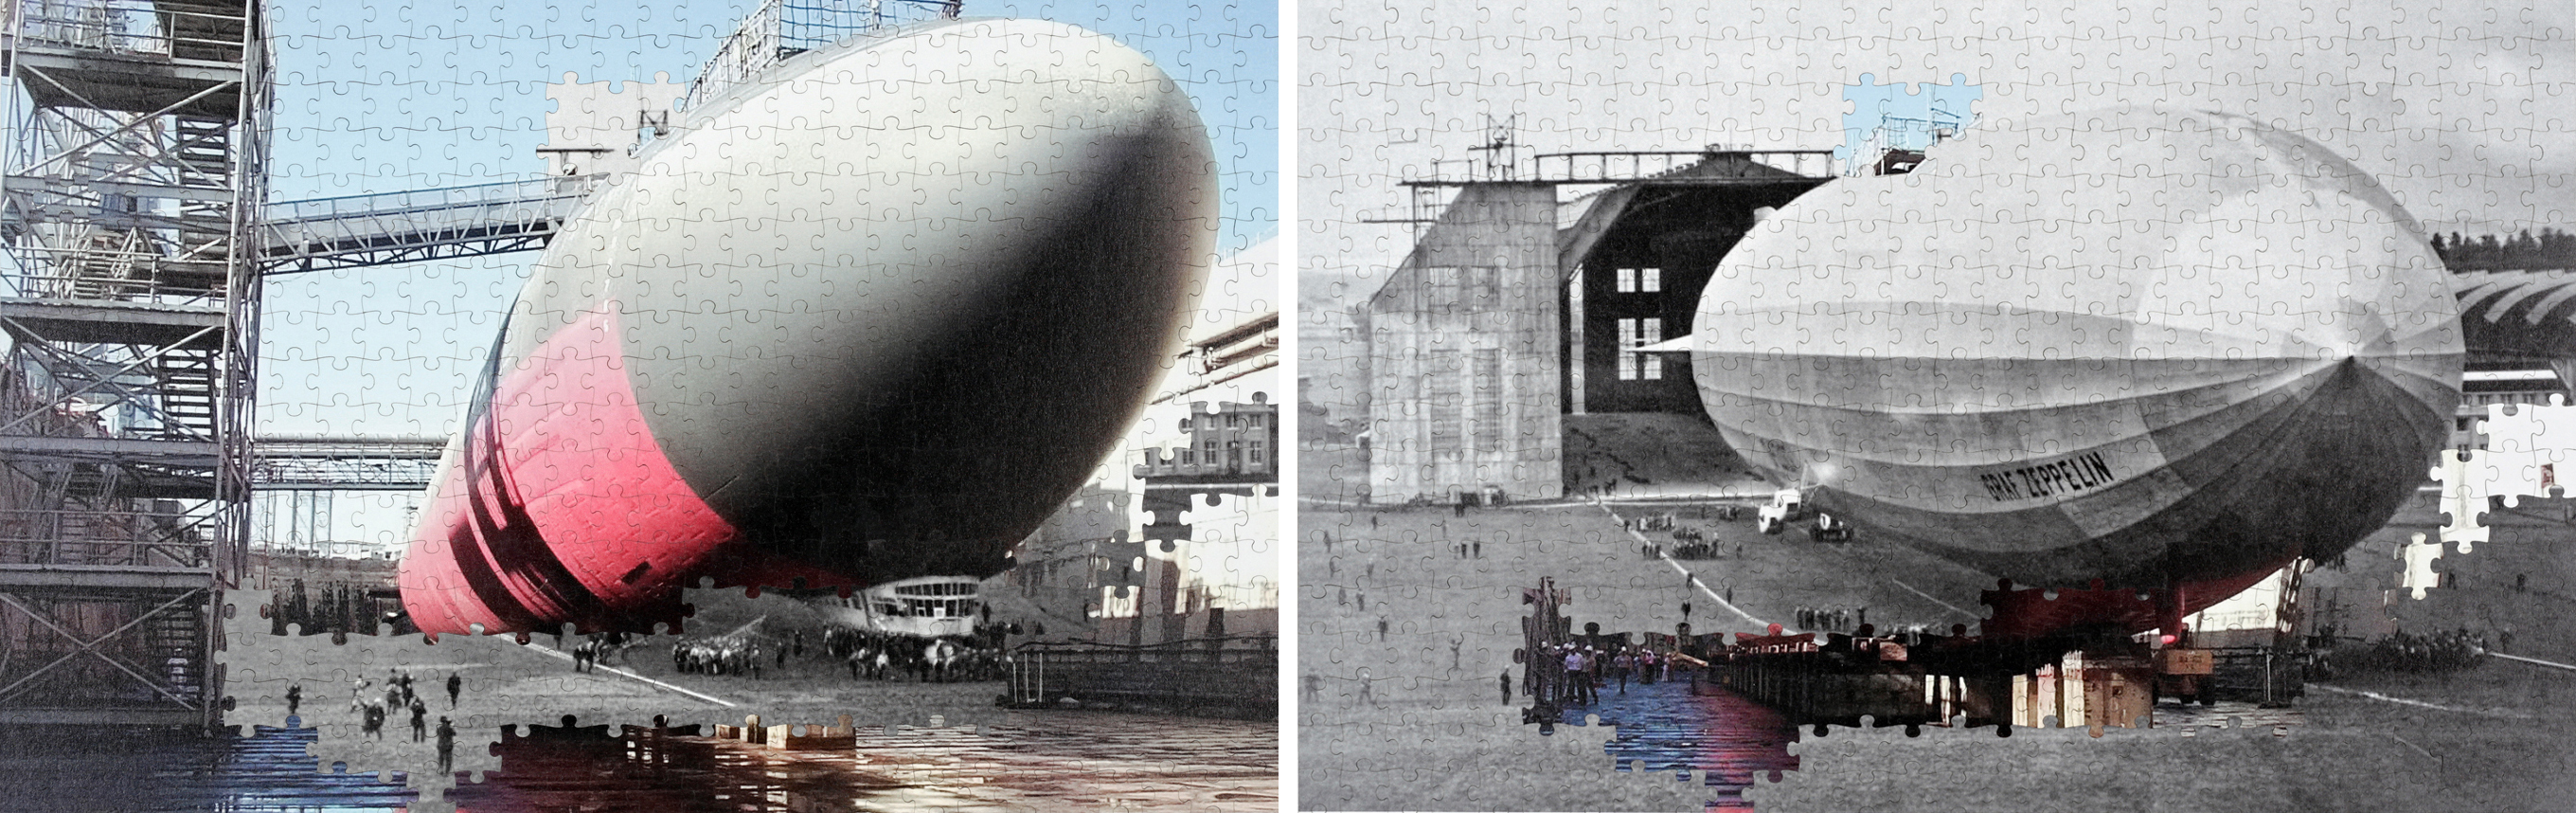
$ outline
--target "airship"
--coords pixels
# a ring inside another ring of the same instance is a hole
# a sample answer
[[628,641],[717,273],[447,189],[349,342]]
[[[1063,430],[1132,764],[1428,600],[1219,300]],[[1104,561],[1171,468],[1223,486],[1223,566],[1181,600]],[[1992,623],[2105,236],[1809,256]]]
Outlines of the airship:
[[1781,208],[1726,254],[1698,304],[1690,357],[1706,414],[1747,461],[1833,518],[2026,587],[2066,589],[2055,601],[2018,600],[1985,628],[2035,634],[2082,624],[2174,631],[2177,619],[2239,591],[2299,557],[2330,558],[2381,526],[2424,479],[2460,402],[2463,340],[2452,283],[2417,222],[2367,173],[2318,143],[2242,115],[2143,106],[1995,124],[1944,145],[1911,174],[1835,179]]
[[681,587],[852,588],[925,576],[988,576],[1007,567],[1007,551],[1052,512],[1117,444],[1164,373],[1214,249],[1218,196],[1211,143],[1192,103],[1164,71],[1138,51],[1074,26],[1034,20],[962,19],[909,26],[802,53],[677,115],[677,133],[645,147],[638,170],[602,191],[550,242],[509,311],[408,541],[397,578],[407,614],[426,633],[679,629]]

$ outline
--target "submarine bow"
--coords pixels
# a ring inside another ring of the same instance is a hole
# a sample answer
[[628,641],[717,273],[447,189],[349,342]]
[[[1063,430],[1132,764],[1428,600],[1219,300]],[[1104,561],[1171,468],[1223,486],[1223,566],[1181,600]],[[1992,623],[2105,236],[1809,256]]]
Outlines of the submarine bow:
[[930,574],[989,576],[1007,566],[1006,553],[1078,486],[1125,434],[1165,371],[1214,249],[1217,194],[1211,143],[1188,97],[1148,58],[1101,35],[1042,20],[946,20],[807,53],[686,112],[679,129],[575,217],[545,251],[513,308],[413,533],[398,576],[407,612],[427,632],[677,628],[682,586],[850,587]]

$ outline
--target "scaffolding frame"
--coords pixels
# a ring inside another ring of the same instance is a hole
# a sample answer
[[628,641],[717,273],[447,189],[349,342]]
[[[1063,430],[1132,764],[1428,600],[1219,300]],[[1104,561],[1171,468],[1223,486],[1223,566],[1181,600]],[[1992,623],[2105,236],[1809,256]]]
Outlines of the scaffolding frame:
[[265,200],[274,75],[262,5],[257,0],[9,0],[0,12],[0,61],[11,91],[5,176],[0,174],[0,328],[9,343],[0,371],[0,641],[20,656],[0,665],[0,723],[219,725],[224,591],[236,588],[247,558],[259,302],[257,229]]

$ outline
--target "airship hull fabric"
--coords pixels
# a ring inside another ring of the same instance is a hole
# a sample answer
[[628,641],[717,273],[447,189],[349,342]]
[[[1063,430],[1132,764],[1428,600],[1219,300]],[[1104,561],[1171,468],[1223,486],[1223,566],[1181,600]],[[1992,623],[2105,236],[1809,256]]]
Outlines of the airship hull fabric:
[[1838,179],[1786,206],[1731,250],[1704,293],[1694,328],[1694,366],[1704,405],[1726,438],[1772,476],[1810,488],[1815,504],[1873,530],[2027,585],[2160,587],[2236,580],[2299,555],[2333,556],[2378,526],[2423,479],[2458,401],[2462,345],[2448,276],[2408,215],[2362,171],[2310,141],[2231,115],[2137,108],[2006,125],[1942,146],[1916,175]]

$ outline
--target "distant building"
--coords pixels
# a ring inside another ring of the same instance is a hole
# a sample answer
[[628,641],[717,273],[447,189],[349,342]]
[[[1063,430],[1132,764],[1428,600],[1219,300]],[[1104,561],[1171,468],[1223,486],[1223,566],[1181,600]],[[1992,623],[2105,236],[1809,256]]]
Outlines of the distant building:
[[1168,393],[1149,406],[1127,448],[1126,483],[1099,482],[1087,487],[1018,548],[1003,590],[988,590],[997,613],[1014,610],[1048,620],[1044,641],[1084,640],[1133,645],[1216,637],[1274,636],[1277,632],[1278,576],[1274,564],[1250,555],[1279,544],[1280,409],[1271,397],[1279,377],[1278,312],[1253,313],[1194,338],[1178,357]]
[[1221,403],[1215,412],[1204,411],[1205,402],[1192,403],[1192,416],[1183,420],[1182,429],[1188,433],[1189,443],[1172,450],[1146,451],[1146,462],[1135,467],[1134,475],[1152,486],[1228,482],[1278,482],[1279,426],[1278,406],[1266,402],[1266,394],[1255,394],[1255,403]]
[[1365,428],[1369,406],[1369,361],[1365,308],[1317,306],[1304,308],[1299,315],[1298,405],[1303,411],[1299,427],[1301,448],[1311,447],[1315,442],[1339,439]]
[[[1547,175],[1531,180],[1447,182],[1459,191],[1355,320],[1367,330],[1369,502],[1456,501],[1466,494],[1545,499],[1566,493],[1562,415],[1595,412],[1669,412],[1702,418],[1688,364],[1642,348],[1689,333],[1701,291],[1720,260],[1766,208],[1777,207],[1829,180],[1824,151],[1712,152],[1540,156]],[[1560,203],[1560,185],[1606,186],[1606,190]],[[1650,173],[1635,166],[1666,155],[1674,166]]]
[[1094,635],[1102,586],[1116,583],[1126,564],[1111,560],[1106,547],[1121,540],[1131,522],[1129,509],[1133,495],[1094,484],[1085,486],[1014,550],[1014,567],[998,578],[1000,586],[986,590],[986,603],[1007,615],[1023,618],[1023,633],[1041,640],[1083,640]]
[[1443,502],[1493,486],[1515,497],[1561,496],[1559,416],[1562,406],[1562,274],[1556,257],[1556,187],[1537,183],[1485,183],[1466,187],[1368,303],[1371,441],[1368,472],[1373,502],[1400,502],[1417,496]]

